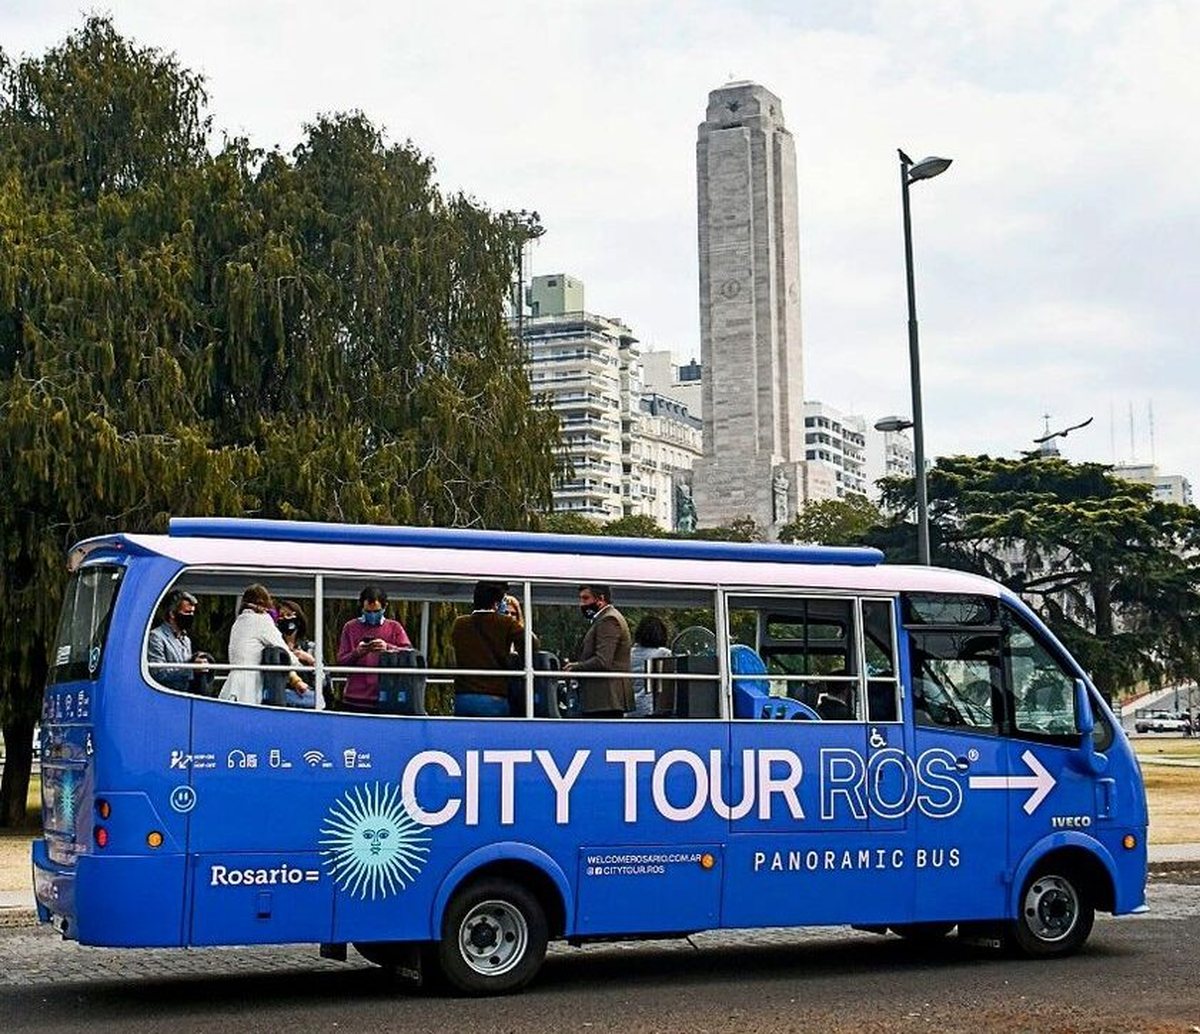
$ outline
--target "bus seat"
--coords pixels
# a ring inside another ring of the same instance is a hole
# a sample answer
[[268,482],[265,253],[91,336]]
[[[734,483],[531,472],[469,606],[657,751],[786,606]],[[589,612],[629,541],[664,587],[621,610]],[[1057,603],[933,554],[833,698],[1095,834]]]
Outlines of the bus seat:
[[[705,680],[683,680],[676,682],[674,716],[680,718],[717,718],[720,714],[720,691],[718,682]],[[717,658],[713,656],[695,656],[689,655],[676,657],[676,671],[680,673],[703,674],[717,674]]]
[[[560,691],[564,680],[559,675],[541,675],[542,672],[558,672],[562,669],[557,655],[549,651],[538,650],[533,652],[533,667],[535,672],[533,710],[534,717],[553,718],[565,717]],[[514,717],[526,716],[525,703],[525,678],[521,674],[509,680],[509,694],[510,715]],[[512,667],[523,669],[523,662],[514,654]]]
[[[262,673],[262,703],[272,706],[284,706],[288,672],[284,671],[267,671]],[[263,649],[260,661],[264,665],[288,665],[294,662],[292,656],[286,649],[275,646],[268,646]]]
[[422,675],[402,674],[400,670],[407,668],[422,668],[426,667],[424,654],[411,650],[382,653],[379,658],[378,696],[377,713],[422,716],[426,714],[425,699],[426,677]]
[[730,648],[730,663],[734,692],[734,718],[768,717],[770,706],[769,681],[765,678],[738,678],[744,675],[763,676],[767,675],[767,667],[760,655],[749,646],[735,643]]
[[[564,718],[564,702],[561,691],[565,683],[561,677],[551,676],[541,676],[534,679],[534,717],[557,718]],[[534,655],[534,671],[559,671],[561,667],[559,659],[554,653],[547,651],[536,651]]]

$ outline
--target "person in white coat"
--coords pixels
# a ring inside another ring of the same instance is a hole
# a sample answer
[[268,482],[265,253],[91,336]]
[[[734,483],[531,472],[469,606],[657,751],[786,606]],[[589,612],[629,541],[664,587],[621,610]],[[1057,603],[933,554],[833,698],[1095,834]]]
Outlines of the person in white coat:
[[[289,648],[271,613],[273,602],[269,591],[259,583],[247,587],[241,598],[239,612],[230,631],[228,659],[230,665],[258,665],[262,663],[263,650],[269,646],[284,649],[298,666],[300,661]],[[263,674],[260,670],[231,670],[220,695],[220,699],[248,703],[262,703]],[[299,692],[306,692],[309,687],[296,671],[287,674],[288,686]]]

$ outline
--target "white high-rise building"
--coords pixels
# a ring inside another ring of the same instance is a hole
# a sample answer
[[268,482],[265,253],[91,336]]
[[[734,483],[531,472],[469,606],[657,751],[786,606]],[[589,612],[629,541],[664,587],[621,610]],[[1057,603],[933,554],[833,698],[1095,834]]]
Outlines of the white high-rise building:
[[[560,417],[560,454],[571,471],[553,490],[553,511],[575,513],[605,522],[627,515],[649,515],[667,531],[677,526],[680,485],[689,485],[692,464],[701,452],[701,425],[682,402],[666,392],[647,388],[640,343],[621,320],[589,313],[584,308],[584,285],[579,279],[562,274],[534,277],[528,293],[530,315],[522,323],[532,391]],[[661,375],[661,362],[653,360],[652,369]]]
[[832,478],[824,483],[832,489],[832,493],[816,498],[843,498],[848,494],[867,495],[866,465],[867,461],[866,440],[867,429],[864,417],[844,413],[818,400],[804,403],[805,445],[805,457],[809,466],[818,465],[828,468]]
[[866,432],[866,458],[865,475],[868,497],[877,501],[881,495],[877,482],[883,477],[913,477],[915,473],[915,458],[911,439],[907,431],[879,431],[868,425]]
[[1160,475],[1157,465],[1151,464],[1125,463],[1114,466],[1113,471],[1115,475],[1128,481],[1152,485],[1155,500],[1189,505],[1193,503],[1192,489],[1189,481],[1181,475]]
[[646,390],[673,399],[686,407],[690,416],[702,420],[702,371],[700,363],[693,358],[688,364],[677,364],[671,350],[661,349],[644,351],[642,355],[644,383]]
[[523,336],[528,358],[531,388],[560,418],[560,455],[571,471],[553,490],[553,511],[575,513],[607,522],[624,514],[622,364],[636,344],[632,331],[620,321],[584,312],[582,282],[562,274],[534,277],[529,291],[530,315],[523,322]]

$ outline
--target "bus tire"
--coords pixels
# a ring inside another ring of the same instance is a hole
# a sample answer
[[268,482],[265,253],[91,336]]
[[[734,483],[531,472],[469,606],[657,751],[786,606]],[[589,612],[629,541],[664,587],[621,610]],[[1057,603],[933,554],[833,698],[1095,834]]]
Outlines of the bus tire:
[[454,894],[443,917],[442,936],[437,948],[438,960],[442,973],[453,988],[467,995],[510,994],[524,987],[540,968],[548,944],[548,929],[544,910],[535,895],[521,884],[503,878],[484,878],[468,884]]
[[1007,945],[1018,954],[1033,958],[1054,958],[1067,956],[1079,950],[1090,934],[1094,922],[1095,908],[1090,888],[1073,867],[1052,861],[1036,869],[1026,881],[1019,900],[1017,917],[1008,924]]
[[890,926],[891,931],[898,936],[916,945],[931,945],[942,941],[948,936],[957,924],[953,922],[917,922]]

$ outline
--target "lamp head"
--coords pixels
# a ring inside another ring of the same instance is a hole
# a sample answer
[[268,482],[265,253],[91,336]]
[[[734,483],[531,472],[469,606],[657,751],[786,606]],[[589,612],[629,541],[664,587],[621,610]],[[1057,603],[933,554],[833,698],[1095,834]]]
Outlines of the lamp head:
[[891,433],[902,431],[913,427],[913,422],[897,416],[890,416],[879,419],[875,422],[874,427],[878,432]]
[[937,157],[928,157],[908,167],[908,177],[910,182],[914,182],[935,177],[948,169],[953,159]]

